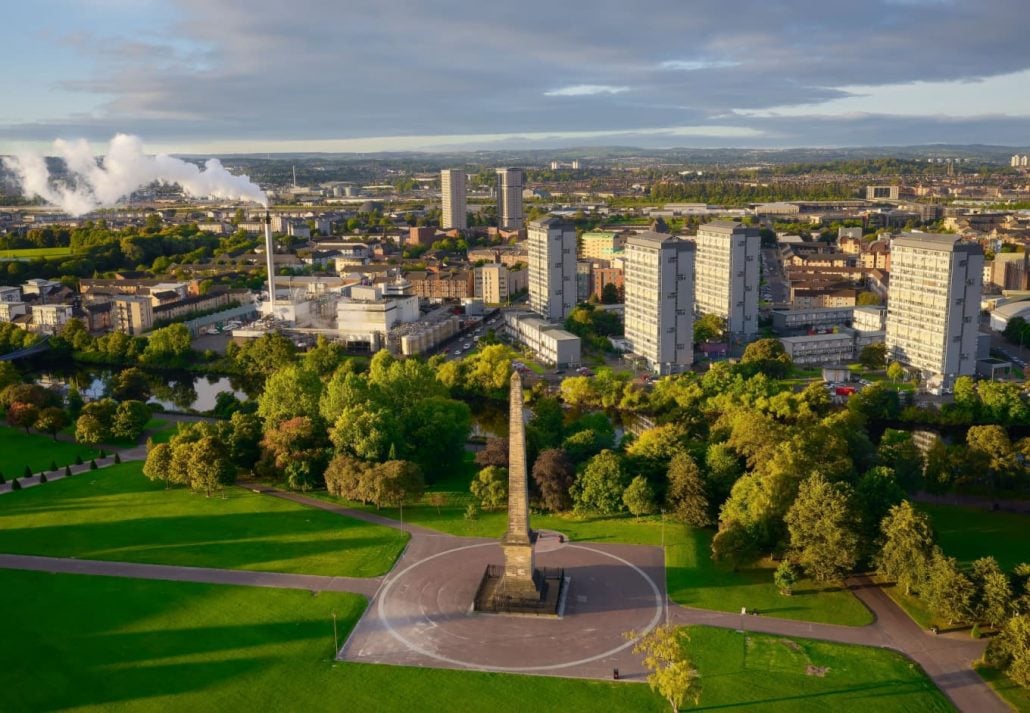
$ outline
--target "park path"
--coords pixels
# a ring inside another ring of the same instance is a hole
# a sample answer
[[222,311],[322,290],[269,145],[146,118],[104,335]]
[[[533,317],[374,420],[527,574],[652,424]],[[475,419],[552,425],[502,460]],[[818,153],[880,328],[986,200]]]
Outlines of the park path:
[[210,568],[75,559],[38,556],[0,554],[0,568],[62,573],[108,576],[173,581],[277,588],[300,589],[316,592],[349,592],[372,597],[379,588],[382,578],[357,578]]
[[[986,643],[960,634],[933,635],[921,629],[879,586],[863,575],[849,579],[848,587],[875,615],[875,623],[860,628],[697,609],[667,603],[670,622],[679,625],[702,625],[894,649],[916,662],[959,710],[971,713],[1007,713],[1011,710],[971,667],[973,662],[981,657]],[[0,568],[251,586],[359,593],[373,600],[384,582],[404,564],[409,564],[436,553],[468,544],[474,538],[461,538],[361,510],[345,507],[259,483],[240,484],[259,493],[410,533],[411,539],[391,573],[379,578],[355,578],[233,570],[0,554]],[[118,452],[123,461],[146,459],[146,446],[138,446]],[[72,466],[73,473],[89,472],[89,466]],[[29,488],[39,476],[19,480]],[[113,455],[103,459],[105,467],[113,464]],[[48,481],[62,478],[63,472],[48,476]],[[10,490],[7,483],[0,491]]]
[[[849,589],[874,613],[875,623],[862,627],[854,627],[696,609],[667,602],[670,622],[680,625],[695,624],[830,641],[840,643],[893,649],[915,661],[960,711],[975,713],[1010,713],[1010,709],[972,668],[972,663],[982,656],[986,641],[970,639],[966,633],[934,635],[922,629],[868,576],[857,576],[848,580]],[[380,515],[337,505],[309,497],[262,485],[252,488],[258,492],[373,523],[404,530],[413,537],[397,564],[415,562],[427,553],[447,548],[439,538],[450,539],[456,548],[470,539],[460,538],[419,526],[400,522]],[[436,539],[431,545],[427,538]]]

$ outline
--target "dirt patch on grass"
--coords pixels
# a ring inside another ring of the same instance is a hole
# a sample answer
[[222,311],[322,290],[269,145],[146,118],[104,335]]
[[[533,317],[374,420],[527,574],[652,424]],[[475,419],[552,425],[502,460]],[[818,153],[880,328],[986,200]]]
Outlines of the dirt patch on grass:
[[811,676],[820,677],[820,678],[824,677],[830,669],[827,667],[823,667],[812,665],[808,665],[806,668],[806,675]]

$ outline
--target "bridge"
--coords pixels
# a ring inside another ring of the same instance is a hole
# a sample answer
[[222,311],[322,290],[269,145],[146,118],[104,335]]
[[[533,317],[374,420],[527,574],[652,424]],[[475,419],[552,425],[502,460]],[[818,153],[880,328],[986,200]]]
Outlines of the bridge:
[[20,349],[15,351],[0,355],[0,361],[13,361],[28,357],[50,350],[50,337],[48,336],[31,346]]

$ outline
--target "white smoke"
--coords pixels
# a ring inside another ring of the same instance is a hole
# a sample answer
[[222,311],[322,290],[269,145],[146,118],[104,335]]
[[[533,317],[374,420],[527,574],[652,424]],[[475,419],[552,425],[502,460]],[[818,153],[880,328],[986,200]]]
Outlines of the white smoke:
[[99,208],[112,206],[138,189],[156,182],[163,184],[178,184],[188,196],[252,201],[267,206],[267,198],[264,192],[245,175],[237,176],[228,172],[216,158],[209,159],[202,168],[165,154],[149,155],[144,153],[141,138],[119,133],[111,140],[102,165],[98,165],[93,149],[84,139],[71,142],[59,139],[53,143],[53,154],[64,160],[71,181],[62,183],[52,180],[44,157],[36,153],[24,153],[3,159],[4,166],[15,175],[24,194],[29,197],[38,197],[76,217]]

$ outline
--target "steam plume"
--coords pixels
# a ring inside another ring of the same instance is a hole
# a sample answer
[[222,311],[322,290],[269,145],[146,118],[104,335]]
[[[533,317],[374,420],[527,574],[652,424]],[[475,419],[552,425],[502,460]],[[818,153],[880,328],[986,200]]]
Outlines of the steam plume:
[[13,172],[26,196],[39,197],[76,217],[102,207],[110,207],[136,190],[152,183],[178,184],[188,196],[252,201],[267,206],[267,196],[246,176],[236,176],[228,172],[216,158],[209,159],[202,168],[165,154],[149,155],[144,153],[141,138],[119,133],[111,140],[102,165],[98,165],[92,147],[85,139],[70,142],[58,138],[53,144],[53,152],[65,162],[72,182],[60,183],[52,180],[43,156],[35,153],[26,153],[3,159],[4,167]]

